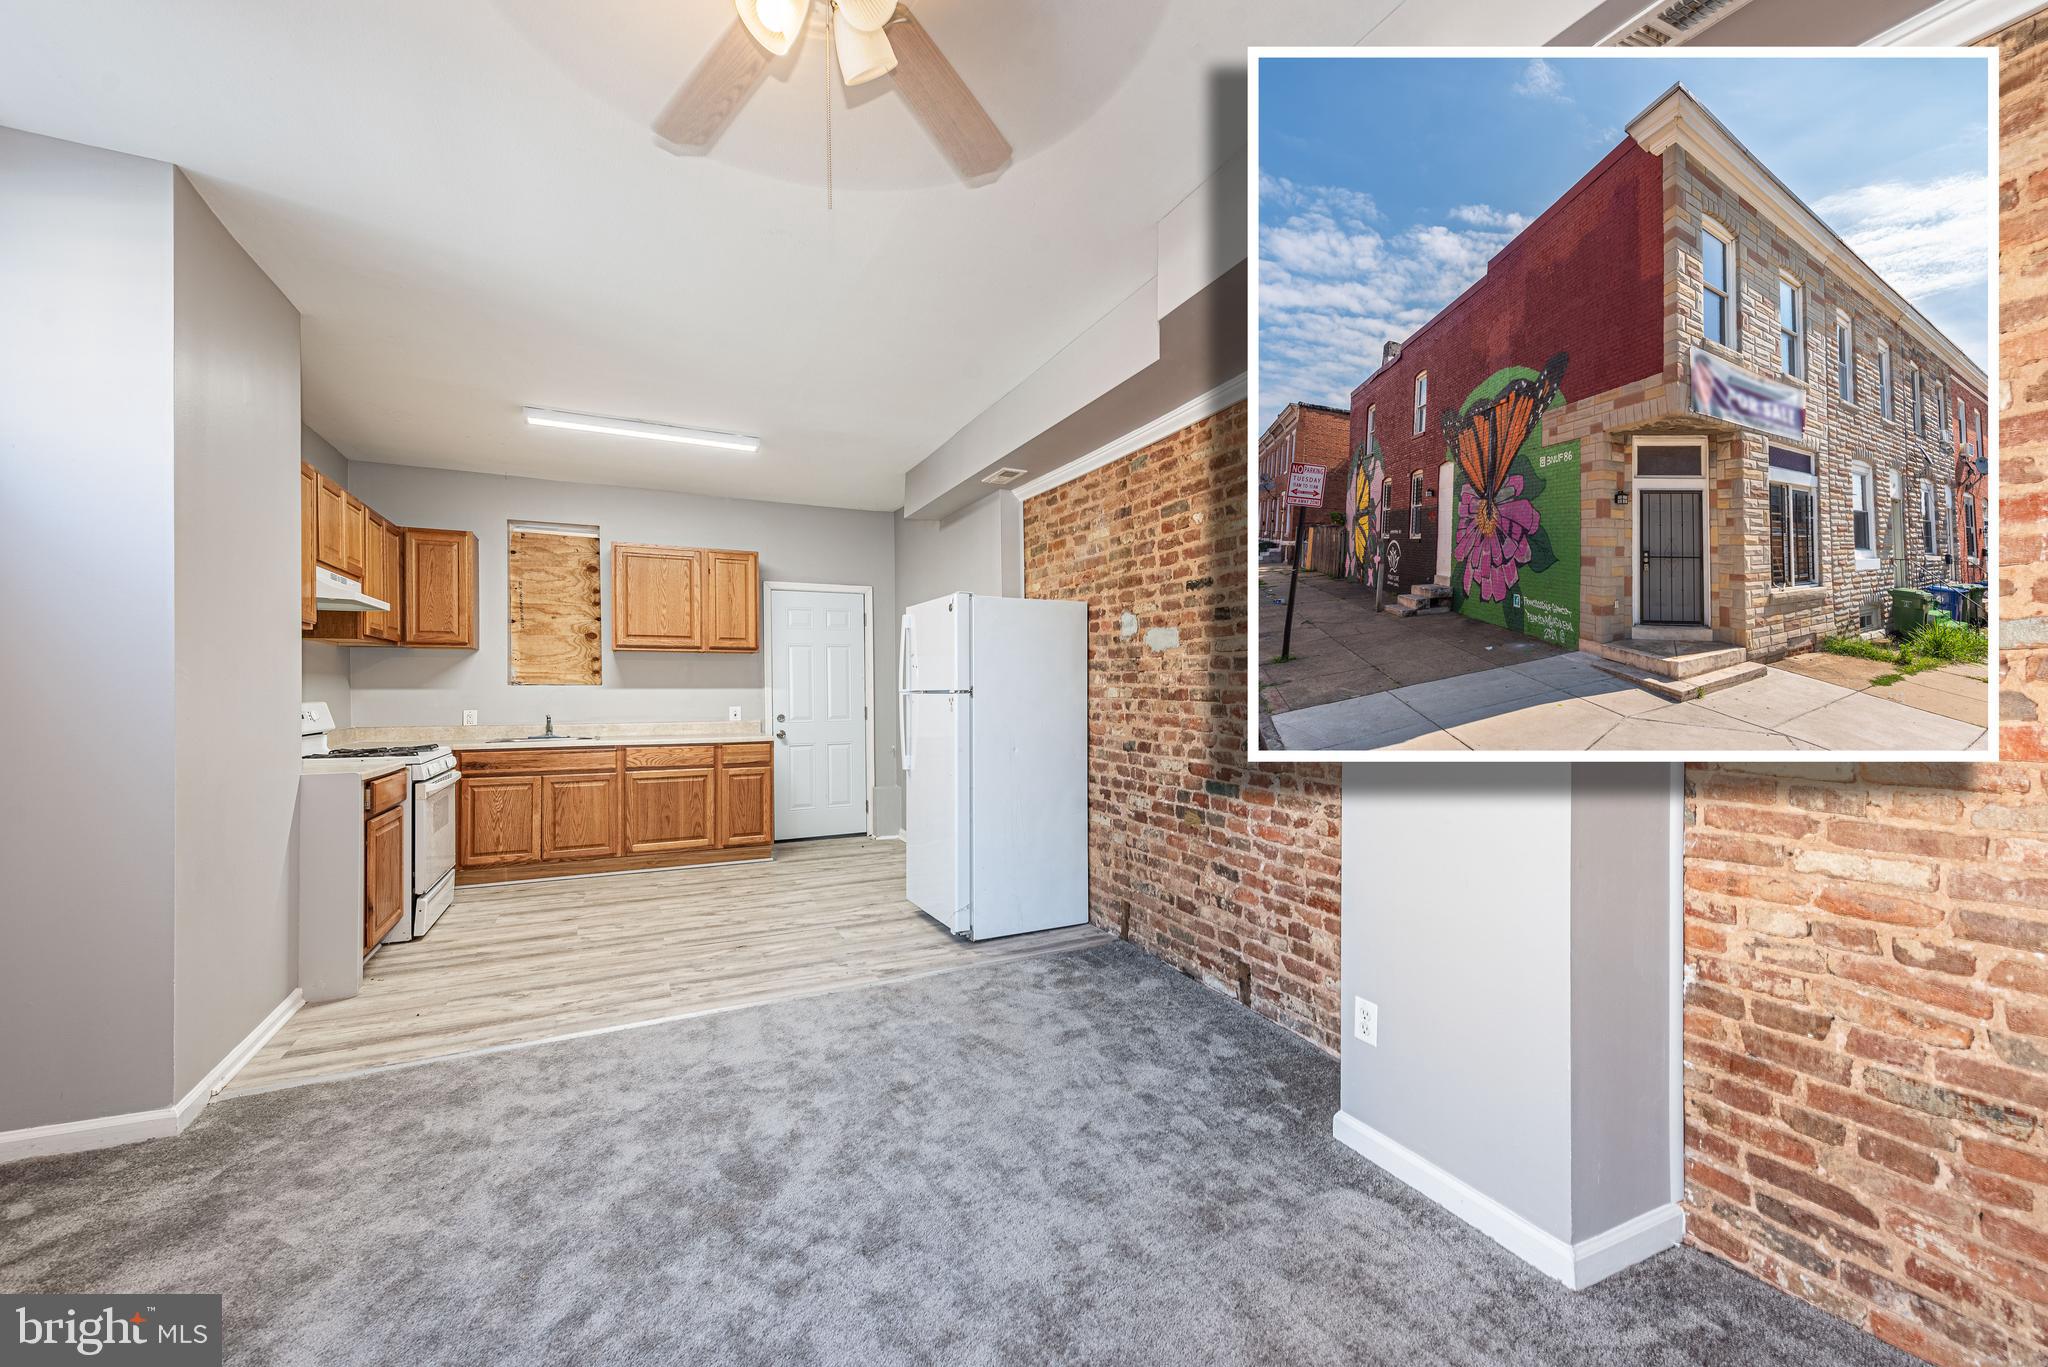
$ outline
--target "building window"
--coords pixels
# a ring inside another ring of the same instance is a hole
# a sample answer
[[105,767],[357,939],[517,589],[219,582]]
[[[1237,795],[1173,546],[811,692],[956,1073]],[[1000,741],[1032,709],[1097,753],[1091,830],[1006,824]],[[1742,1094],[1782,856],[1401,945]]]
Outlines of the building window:
[[1376,406],[1369,406],[1366,414],[1365,435],[1365,447],[1368,453],[1374,449],[1375,439]]
[[1981,410],[1971,415],[1972,430],[1971,435],[1971,442],[1973,449],[1973,454],[1982,455],[1982,441]]
[[1425,483],[1424,475],[1419,470],[1411,473],[1410,493],[1411,497],[1408,519],[1408,533],[1411,538],[1419,538],[1422,530],[1422,517]]
[[1938,524],[1933,486],[1930,481],[1922,479],[1919,483],[1924,554],[1930,556],[1938,554],[1939,539],[1938,534]]
[[1966,441],[1968,432],[1964,401],[1961,395],[1957,393],[1953,402],[1955,439],[1959,447]]
[[1975,497],[1966,492],[1963,496],[1963,533],[1967,560],[1971,564],[1976,564],[1979,558],[1978,531],[1975,509]]
[[1413,432],[1419,436],[1425,431],[1427,406],[1428,378],[1427,372],[1423,371],[1416,377],[1414,389],[1414,419]]
[[1803,337],[1803,289],[1793,281],[1781,278],[1779,285],[1779,346],[1781,371],[1789,376],[1802,377],[1804,372]]
[[1911,420],[1914,432],[1922,437],[1926,434],[1923,404],[1922,379],[1920,369],[1916,366],[1911,373]]
[[1945,429],[1945,421],[1947,410],[1944,400],[1944,386],[1939,380],[1933,384],[1932,401],[1932,416],[1938,434]]
[[1771,581],[1774,588],[1817,585],[1814,457],[1810,454],[1773,447],[1769,452],[1769,521]]
[[1852,525],[1854,550],[1859,558],[1875,558],[1874,526],[1875,488],[1873,475],[1869,467],[1858,463],[1852,467]]
[[1702,312],[1704,338],[1725,346],[1730,344],[1731,307],[1730,261],[1733,241],[1712,227],[1703,224],[1700,242],[1703,280]]
[[1851,321],[1845,313],[1838,313],[1836,323],[1836,354],[1838,395],[1843,401],[1853,403],[1855,398],[1853,335]]
[[1888,344],[1880,343],[1878,351],[1878,362],[1880,389],[1880,408],[1882,420],[1889,421],[1893,419],[1894,411],[1891,354]]

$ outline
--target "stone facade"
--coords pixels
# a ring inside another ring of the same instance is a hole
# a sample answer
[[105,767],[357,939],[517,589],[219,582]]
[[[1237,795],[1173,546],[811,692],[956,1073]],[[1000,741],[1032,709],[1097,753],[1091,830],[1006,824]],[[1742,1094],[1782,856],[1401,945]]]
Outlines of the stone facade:
[[[1925,584],[1947,577],[1943,548],[1953,535],[1953,513],[1944,521],[1938,490],[1950,480],[1954,459],[1951,414],[1959,385],[1982,387],[1982,376],[1954,365],[1955,353],[1925,321],[1829,263],[1752,200],[1724,185],[1704,159],[1678,144],[1664,151],[1667,259],[1671,305],[1666,322],[1666,374],[1685,375],[1695,346],[1755,375],[1797,387],[1806,399],[1804,440],[1767,435],[1726,423],[1699,421],[1692,429],[1709,440],[1710,620],[1716,638],[1747,646],[1753,658],[1770,659],[1861,628],[1872,602],[1896,583]],[[1816,469],[1817,585],[1773,586],[1770,541],[1770,451],[1773,446],[1810,456]],[[1732,325],[1727,346],[1704,336],[1701,246],[1706,224],[1715,224],[1730,240]],[[1779,287],[1784,278],[1797,282],[1802,300],[1801,358],[1789,375],[1780,370]],[[1851,482],[1859,465],[1869,470],[1874,497],[1867,553],[1859,554],[1854,543]],[[1931,490],[1939,531],[1931,555],[1922,540],[1923,488]],[[1844,398],[1836,329],[1849,324],[1852,381]],[[1889,356],[1893,412],[1884,416],[1881,354]]]
[[1084,599],[1089,605],[1090,916],[1183,971],[1333,1052],[1338,1038],[1341,795],[1335,766],[1247,765],[1247,409],[1241,404],[1024,503],[1027,596]]
[[1311,522],[1325,522],[1344,510],[1344,470],[1348,462],[1348,414],[1342,409],[1296,402],[1287,405],[1261,437],[1259,447],[1259,538],[1291,542],[1295,532],[1295,518],[1302,510],[1287,507],[1282,503],[1291,467],[1297,462],[1318,465],[1327,471],[1323,504],[1310,514]]

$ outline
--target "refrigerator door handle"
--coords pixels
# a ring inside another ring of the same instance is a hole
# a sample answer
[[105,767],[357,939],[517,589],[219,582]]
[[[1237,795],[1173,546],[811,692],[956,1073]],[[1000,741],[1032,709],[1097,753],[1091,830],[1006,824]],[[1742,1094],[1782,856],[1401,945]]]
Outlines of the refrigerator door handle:
[[911,708],[910,693],[911,652],[914,641],[912,616],[906,612],[902,618],[899,657],[899,732],[902,769],[907,773],[914,765],[914,748],[910,714]]

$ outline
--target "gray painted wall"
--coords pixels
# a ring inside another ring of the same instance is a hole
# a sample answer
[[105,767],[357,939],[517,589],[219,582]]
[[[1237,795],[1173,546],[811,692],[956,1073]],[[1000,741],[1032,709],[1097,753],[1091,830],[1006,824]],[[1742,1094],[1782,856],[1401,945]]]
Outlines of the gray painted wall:
[[[1581,1241],[1673,1201],[1676,966],[1672,904],[1673,820],[1669,765],[1505,764],[1451,766],[1351,765],[1344,771],[1342,1110],[1566,1243]],[[1351,1035],[1352,1000],[1360,994],[1379,1005],[1378,1045],[1366,1046]]]
[[909,520],[897,515],[895,526],[898,603],[909,606],[957,591],[998,596],[1021,596],[1021,555],[1006,543],[1006,526],[1017,521],[1014,495],[996,491],[943,520]]
[[[1571,894],[1569,841],[1570,765],[1347,765],[1344,780],[1341,1094],[1343,1110],[1561,1239],[1571,1239]],[[1351,1036],[1352,1001],[1361,994],[1379,1006],[1378,1046],[1363,1046]]]
[[296,860],[293,821],[301,765],[293,718],[299,697],[299,485],[294,455],[300,443],[299,314],[222,226],[182,173],[174,173],[176,780],[174,1097],[189,1091],[289,994],[295,979]]
[[9,943],[0,965],[0,1107],[0,1131],[162,1107],[170,1102],[173,903],[173,621],[172,170],[165,165],[0,128],[0,416],[0,505],[11,513],[0,556],[0,632],[0,715],[12,720],[0,829]]
[[[353,725],[350,702],[349,661],[350,648],[326,642],[301,639],[301,700],[327,702],[337,727],[346,728]],[[312,429],[302,426],[300,432],[301,459],[347,488],[349,481],[349,462],[334,446]]]
[[853,511],[358,462],[348,466],[350,489],[385,516],[407,525],[469,529],[479,536],[479,649],[473,652],[354,648],[349,663],[350,703],[354,726],[458,725],[464,709],[477,709],[480,723],[562,721],[724,721],[729,705],[757,724],[764,718],[765,656],[613,653],[607,631],[601,687],[520,686],[510,683],[507,632],[507,523],[514,520],[597,525],[604,544],[601,563],[605,621],[610,621],[610,546],[613,541],[758,549],[763,580],[869,585],[874,590],[875,632],[877,831],[891,834],[900,827],[900,789],[891,785],[897,764],[897,721],[890,690],[896,677],[897,614],[894,513]]

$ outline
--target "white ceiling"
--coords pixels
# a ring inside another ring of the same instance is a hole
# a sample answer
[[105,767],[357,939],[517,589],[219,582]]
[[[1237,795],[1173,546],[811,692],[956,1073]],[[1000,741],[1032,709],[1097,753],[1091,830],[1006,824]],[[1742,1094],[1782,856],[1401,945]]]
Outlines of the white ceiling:
[[[1400,0],[916,0],[917,13],[1015,144],[1017,160],[993,186],[962,188],[886,82],[833,95],[838,208],[828,214],[822,194],[824,43],[807,40],[780,62],[709,158],[678,158],[656,147],[647,125],[732,13],[727,0],[271,0],[0,0],[0,123],[177,163],[304,316],[305,418],[353,458],[880,509],[899,506],[903,473],[1153,274],[1155,223],[1244,142],[1242,109],[1214,107],[1247,43],[1355,42]],[[523,427],[523,403],[759,433],[764,448],[748,457]]]

